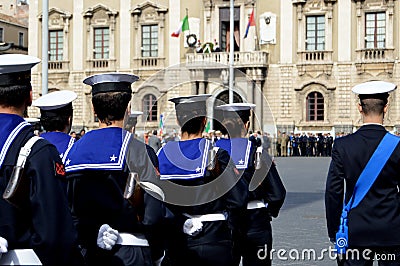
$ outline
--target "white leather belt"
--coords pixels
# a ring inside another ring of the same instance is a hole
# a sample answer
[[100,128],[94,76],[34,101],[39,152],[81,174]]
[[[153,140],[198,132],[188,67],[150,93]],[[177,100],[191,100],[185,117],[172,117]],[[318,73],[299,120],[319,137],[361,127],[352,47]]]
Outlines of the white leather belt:
[[0,259],[0,265],[42,265],[41,261],[40,260],[37,256],[33,249],[16,249],[14,250],[10,250],[6,253],[3,253]]
[[264,203],[264,201],[260,200],[252,200],[254,201],[249,201],[247,205],[247,209],[251,209],[266,208],[268,205],[268,203]]
[[209,214],[199,215],[195,215],[183,214],[187,217],[192,219],[195,218],[201,221],[202,222],[222,221],[227,220],[227,218],[225,214],[221,213],[216,213],[218,214]]
[[149,246],[149,244],[147,240],[143,234],[134,234],[124,233],[120,233],[116,244],[128,246]]

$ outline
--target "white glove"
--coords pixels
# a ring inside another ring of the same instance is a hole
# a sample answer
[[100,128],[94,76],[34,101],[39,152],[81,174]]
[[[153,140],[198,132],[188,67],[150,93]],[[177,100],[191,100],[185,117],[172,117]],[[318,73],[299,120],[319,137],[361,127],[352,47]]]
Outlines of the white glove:
[[118,231],[113,229],[107,224],[103,224],[100,228],[98,233],[97,242],[97,246],[103,249],[110,250],[111,250],[116,243],[119,237],[119,235]]
[[8,252],[8,241],[5,239],[1,237],[0,238],[0,253],[4,253]]
[[183,231],[186,235],[187,234],[191,236],[194,236],[198,234],[202,231],[203,224],[202,223],[199,219],[195,218],[192,218],[188,219],[184,222]]
[[8,241],[5,239],[1,237],[0,238],[0,259],[2,256],[2,254],[8,252]]

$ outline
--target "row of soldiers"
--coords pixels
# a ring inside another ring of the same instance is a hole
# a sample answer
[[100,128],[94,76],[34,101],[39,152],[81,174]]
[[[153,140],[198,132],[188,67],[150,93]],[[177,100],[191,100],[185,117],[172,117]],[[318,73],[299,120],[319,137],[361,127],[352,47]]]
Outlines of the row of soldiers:
[[2,125],[0,137],[0,208],[0,246],[1,264],[87,265],[239,265],[241,258],[244,265],[271,265],[270,257],[258,257],[260,248],[267,249],[267,256],[272,247],[271,218],[277,217],[286,195],[286,191],[271,157],[261,148],[256,149],[246,137],[252,111],[255,106],[251,104],[229,104],[216,107],[223,113],[222,123],[229,134],[230,139],[220,139],[214,143],[202,137],[207,121],[207,101],[211,95],[198,95],[169,99],[174,103],[181,136],[181,140],[168,142],[156,154],[151,147],[133,137],[137,116],[128,109],[132,94],[131,84],[139,78],[133,74],[113,73],[98,74],[86,78],[83,83],[91,87],[93,109],[99,120],[99,129],[87,132],[76,143],[68,133],[71,128],[73,114],[72,103],[76,98],[76,93],[62,91],[47,94],[33,102],[40,109],[42,124],[47,132],[38,137],[34,135],[32,126],[23,119],[28,106],[32,105],[32,89],[30,82],[30,69],[40,62],[36,57],[20,55],[0,55],[0,121]]
[[278,131],[278,136],[276,142],[276,152],[277,156],[305,156],[309,157],[318,156],[331,156],[334,138],[328,133],[319,133],[316,135],[309,133],[307,134],[303,132],[302,134],[299,133],[288,135],[284,131],[282,134]]

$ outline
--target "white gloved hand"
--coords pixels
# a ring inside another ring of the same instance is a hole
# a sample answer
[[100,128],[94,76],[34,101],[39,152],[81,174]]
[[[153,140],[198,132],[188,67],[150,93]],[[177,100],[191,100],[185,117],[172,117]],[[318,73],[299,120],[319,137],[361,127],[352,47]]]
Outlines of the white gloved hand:
[[118,231],[113,229],[107,224],[103,224],[100,228],[98,233],[97,242],[98,247],[103,248],[101,249],[111,250],[116,243],[119,237],[119,235]]
[[2,254],[8,252],[8,241],[5,239],[1,237],[0,238],[0,259],[2,256]]
[[199,219],[195,218],[192,218],[188,219],[184,222],[183,231],[186,235],[187,234],[191,236],[194,236],[198,234],[202,231],[203,224],[202,223]]

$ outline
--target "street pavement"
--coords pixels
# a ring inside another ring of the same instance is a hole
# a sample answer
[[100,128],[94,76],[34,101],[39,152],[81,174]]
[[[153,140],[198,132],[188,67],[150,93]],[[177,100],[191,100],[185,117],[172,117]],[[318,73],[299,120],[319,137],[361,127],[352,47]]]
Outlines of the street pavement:
[[[276,157],[275,161],[279,173],[283,181],[287,191],[286,199],[278,218],[274,219],[272,223],[273,233],[273,249],[277,250],[273,254],[273,265],[336,265],[336,261],[332,259],[333,252],[329,253],[329,247],[333,248],[328,239],[326,225],[324,201],[325,184],[330,161],[330,157]],[[327,250],[322,257],[323,248]]]

